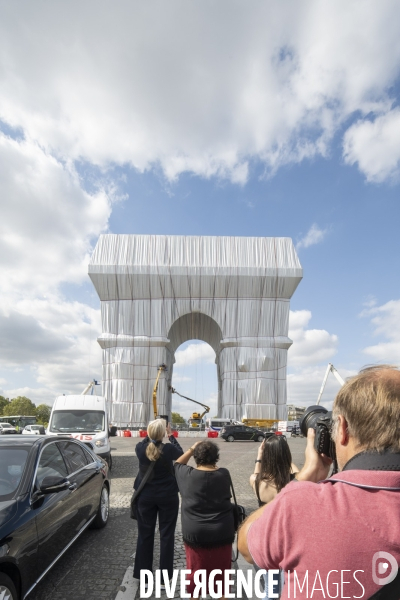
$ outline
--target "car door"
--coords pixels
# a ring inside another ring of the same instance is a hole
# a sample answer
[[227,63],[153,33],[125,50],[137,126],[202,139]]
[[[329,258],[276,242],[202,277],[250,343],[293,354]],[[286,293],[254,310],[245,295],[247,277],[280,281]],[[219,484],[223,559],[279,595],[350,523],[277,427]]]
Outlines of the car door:
[[234,428],[234,432],[233,434],[236,440],[243,440],[244,438],[244,427],[240,426],[235,426]]
[[[45,571],[73,539],[80,529],[80,516],[79,512],[80,504],[79,491],[77,483],[74,479],[68,476],[67,466],[55,440],[45,445],[42,450],[39,457],[31,503],[32,510],[35,511],[38,540],[38,559],[39,573]],[[40,486],[46,476],[55,476],[68,479],[70,483],[67,489],[55,493],[40,495]]]
[[255,437],[255,429],[251,427],[243,427],[243,438],[241,439],[249,440],[253,440]]
[[80,498],[81,502],[80,509],[81,520],[82,526],[93,516],[95,515],[99,504],[103,480],[100,464],[80,444],[72,440],[70,441],[63,441],[58,443],[68,467],[69,477],[73,476],[80,490]]

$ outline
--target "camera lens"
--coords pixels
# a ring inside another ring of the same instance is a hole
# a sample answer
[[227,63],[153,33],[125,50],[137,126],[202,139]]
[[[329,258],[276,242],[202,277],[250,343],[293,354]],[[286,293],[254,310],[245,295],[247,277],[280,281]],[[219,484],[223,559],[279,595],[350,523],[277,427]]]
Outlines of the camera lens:
[[319,405],[315,405],[307,408],[300,422],[299,426],[302,433],[306,438],[309,427],[310,428],[316,429],[316,423],[319,418],[329,411],[325,408]]

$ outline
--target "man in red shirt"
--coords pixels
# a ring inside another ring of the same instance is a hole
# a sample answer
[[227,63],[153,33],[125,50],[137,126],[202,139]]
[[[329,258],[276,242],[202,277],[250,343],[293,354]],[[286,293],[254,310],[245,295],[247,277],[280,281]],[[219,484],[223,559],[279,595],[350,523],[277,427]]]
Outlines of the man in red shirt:
[[[314,449],[315,430],[308,429],[305,465],[294,481],[286,486],[271,503],[259,509],[246,520],[239,532],[239,550],[247,561],[267,570],[280,569],[286,573],[282,598],[357,598],[368,599],[381,590],[384,594],[379,598],[389,598],[389,590],[397,585],[398,578],[394,581],[400,560],[400,373],[395,367],[379,366],[363,370],[344,385],[334,401],[332,437],[335,443],[337,459],[340,472],[327,480],[331,460]],[[394,598],[400,598],[396,591]]]

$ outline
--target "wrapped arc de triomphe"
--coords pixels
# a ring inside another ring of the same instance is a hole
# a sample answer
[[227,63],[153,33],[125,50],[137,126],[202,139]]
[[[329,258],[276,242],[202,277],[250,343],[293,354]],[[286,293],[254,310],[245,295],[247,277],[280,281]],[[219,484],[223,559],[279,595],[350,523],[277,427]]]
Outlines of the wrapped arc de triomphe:
[[235,419],[250,418],[286,419],[286,376],[287,352],[292,342],[288,337],[290,299],[302,277],[302,270],[291,238],[267,238],[106,234],[100,237],[91,258],[89,274],[101,301],[102,331],[98,341],[103,350],[103,392],[110,405],[112,422],[121,425],[145,424],[153,418],[152,392],[159,364],[165,363],[169,369],[161,376],[158,394],[159,414],[171,414],[171,393],[168,388],[172,379],[175,350],[185,341],[198,339],[208,343],[215,350],[218,382],[218,416]]

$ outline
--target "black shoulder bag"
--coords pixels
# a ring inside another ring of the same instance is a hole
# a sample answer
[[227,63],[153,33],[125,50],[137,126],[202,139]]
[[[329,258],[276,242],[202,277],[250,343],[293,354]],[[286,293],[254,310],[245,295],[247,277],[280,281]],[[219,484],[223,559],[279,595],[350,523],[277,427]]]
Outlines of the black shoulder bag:
[[162,456],[162,449],[165,444],[161,444],[161,450],[159,458],[155,461],[152,461],[148,467],[138,488],[133,494],[131,499],[130,508],[130,517],[135,520],[137,520],[137,507],[136,505],[137,499],[143,488],[149,479],[151,475],[156,463]]
[[[238,505],[237,502],[232,480],[229,472],[230,484],[234,500],[234,504],[231,504],[232,508],[234,523],[234,527],[235,533],[237,533],[239,526],[243,523],[246,518],[246,513],[245,509],[242,505]],[[236,557],[232,556],[232,563],[235,563],[237,561],[239,552],[237,548]]]
[[234,528],[236,533],[238,529],[243,522],[246,518],[246,513],[245,509],[242,505],[238,505],[237,502],[235,493],[232,480],[229,473],[230,481],[230,485],[234,501],[234,504],[232,504],[232,508],[234,520]]
[[140,484],[138,489],[134,492],[131,499],[130,508],[130,517],[135,520],[137,520],[137,507],[136,505],[137,499],[143,488],[147,482],[154,468],[156,461],[152,461],[148,467],[144,476]]

